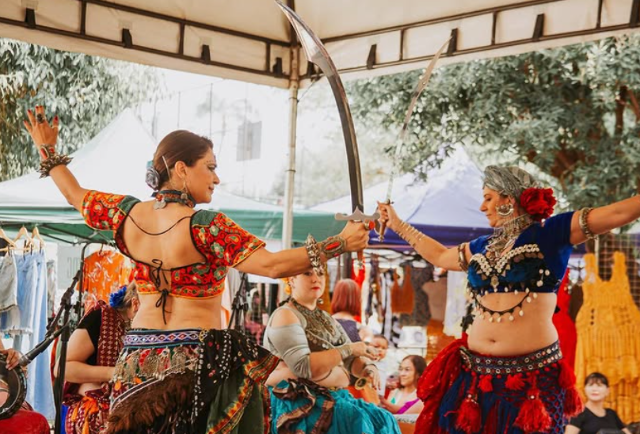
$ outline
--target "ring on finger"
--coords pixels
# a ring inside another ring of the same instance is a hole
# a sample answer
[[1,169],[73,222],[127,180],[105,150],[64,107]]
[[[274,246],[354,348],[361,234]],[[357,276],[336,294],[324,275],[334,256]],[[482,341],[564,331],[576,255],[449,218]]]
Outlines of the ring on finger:
[[44,123],[46,119],[45,118],[44,114],[40,113],[37,113],[36,118],[37,123],[42,124],[40,123]]

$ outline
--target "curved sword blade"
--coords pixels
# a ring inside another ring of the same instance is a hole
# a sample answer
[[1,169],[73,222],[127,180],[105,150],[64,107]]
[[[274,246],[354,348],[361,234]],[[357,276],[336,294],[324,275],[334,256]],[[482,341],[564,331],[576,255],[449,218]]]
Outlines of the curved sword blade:
[[[412,93],[410,101],[404,120],[403,124],[395,150],[392,162],[392,168],[389,180],[386,197],[384,203],[391,204],[391,199],[393,187],[393,183],[399,169],[400,163],[400,155],[410,120],[414,109],[421,94],[424,90],[429,82],[433,71],[440,57],[452,38],[448,38],[430,61]],[[383,243],[386,230],[386,225],[383,221],[380,225],[377,230],[379,241]]]
[[393,185],[393,181],[396,176],[399,169],[400,160],[400,156],[412,114],[420,96],[427,86],[437,63],[443,52],[450,42],[451,38],[448,38],[430,61],[426,68],[424,73],[420,78],[412,93],[409,105],[406,113],[401,131],[399,135],[399,139],[395,149],[394,155],[392,163],[393,165],[388,187],[386,201],[390,203]]
[[340,117],[347,155],[350,180],[352,206],[354,211],[358,209],[363,210],[363,191],[359,156],[356,135],[352,117],[345,90],[335,65],[321,41],[302,19],[290,8],[278,0],[275,0],[291,24],[298,36],[308,60],[318,66],[329,82],[336,102]]

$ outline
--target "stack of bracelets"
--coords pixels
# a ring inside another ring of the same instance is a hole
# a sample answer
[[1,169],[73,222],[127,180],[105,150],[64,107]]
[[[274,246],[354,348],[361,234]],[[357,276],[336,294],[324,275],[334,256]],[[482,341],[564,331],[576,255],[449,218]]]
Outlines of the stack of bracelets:
[[317,242],[313,236],[310,233],[305,241],[305,245],[308,256],[315,273],[319,276],[324,275],[324,268],[322,262],[322,257],[324,255],[325,261],[338,256],[345,252],[346,242],[341,236],[332,236],[321,242]]
[[39,170],[40,174],[40,178],[44,178],[50,175],[50,171],[55,167],[59,165],[67,165],[71,162],[72,158],[66,155],[57,153],[54,145],[42,145],[39,151],[42,159]]

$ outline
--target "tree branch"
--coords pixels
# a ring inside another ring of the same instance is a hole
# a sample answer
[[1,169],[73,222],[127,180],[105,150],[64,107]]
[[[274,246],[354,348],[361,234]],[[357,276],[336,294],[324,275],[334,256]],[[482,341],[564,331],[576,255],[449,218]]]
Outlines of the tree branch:
[[615,120],[615,135],[618,136],[622,135],[624,124],[624,110],[626,106],[626,99],[628,91],[627,87],[623,85],[620,88],[618,96],[616,99]]
[[636,121],[640,121],[640,106],[635,95],[633,91],[629,89],[628,92],[629,97],[631,102],[633,111],[636,117]]

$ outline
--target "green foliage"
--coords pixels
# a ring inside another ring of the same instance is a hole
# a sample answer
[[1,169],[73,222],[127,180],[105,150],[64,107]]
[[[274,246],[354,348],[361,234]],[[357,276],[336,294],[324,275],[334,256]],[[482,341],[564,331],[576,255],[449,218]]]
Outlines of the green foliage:
[[[420,99],[411,120],[402,158],[402,168],[425,177],[427,168],[439,165],[453,145],[460,144],[480,150],[483,156],[514,164],[526,162],[532,163],[543,173],[556,179],[556,184],[572,207],[601,205],[631,196],[638,187],[640,160],[640,36],[634,34],[595,42],[501,58],[481,60],[438,68]],[[348,93],[353,99],[354,117],[373,128],[379,125],[399,132],[414,87],[421,71],[405,73],[357,81],[349,84]]]
[[26,117],[26,110],[37,105],[44,105],[50,118],[56,113],[60,119],[59,151],[66,153],[73,152],[97,133],[125,108],[150,98],[159,90],[159,80],[157,74],[150,68],[119,61],[60,51],[7,39],[0,39],[0,180],[10,179],[34,170],[39,162],[39,158],[22,122]]

